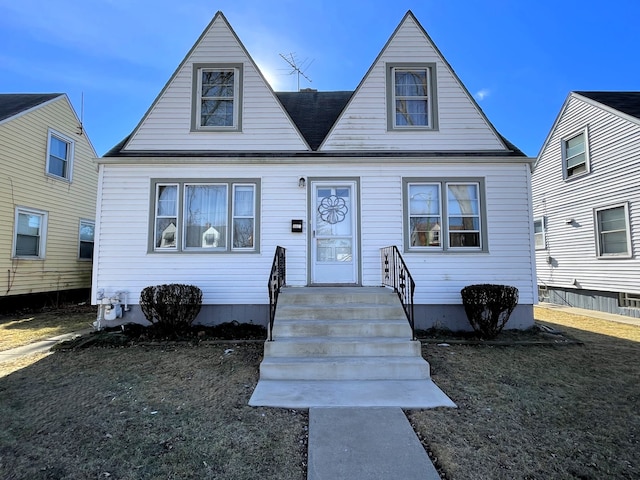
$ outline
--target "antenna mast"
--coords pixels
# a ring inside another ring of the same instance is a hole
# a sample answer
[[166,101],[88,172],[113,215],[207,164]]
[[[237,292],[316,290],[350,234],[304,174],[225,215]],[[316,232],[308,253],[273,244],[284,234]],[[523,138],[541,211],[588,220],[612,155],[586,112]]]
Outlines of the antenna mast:
[[310,66],[314,60],[309,61],[306,59],[299,65],[294,53],[290,53],[287,55],[279,54],[281,58],[287,62],[291,66],[292,70],[289,74],[297,74],[297,88],[300,92],[300,76],[304,77],[308,82],[312,83],[312,80],[304,73]]

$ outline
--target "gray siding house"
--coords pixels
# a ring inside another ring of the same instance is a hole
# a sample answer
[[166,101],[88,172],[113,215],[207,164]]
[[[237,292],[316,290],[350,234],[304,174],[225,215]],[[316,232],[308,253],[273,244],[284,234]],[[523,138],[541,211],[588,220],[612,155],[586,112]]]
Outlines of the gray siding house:
[[531,327],[536,296],[530,175],[533,161],[503,138],[495,129],[413,14],[408,11],[355,90],[336,92],[274,92],[222,13],[217,13],[130,135],[98,161],[100,173],[97,214],[97,238],[93,278],[93,301],[125,292],[131,308],[123,320],[141,319],[138,298],[143,287],[165,283],[190,283],[202,288],[205,303],[197,322],[214,323],[233,320],[265,324],[269,317],[268,281],[276,247],[286,248],[286,288],[322,285],[371,287],[382,285],[381,248],[398,246],[415,280],[416,327],[437,326],[468,330],[459,290],[473,283],[502,283],[518,287],[521,301],[506,328]]
[[569,94],[538,156],[532,178],[534,209],[535,246],[540,300],[640,318],[640,171],[640,92],[580,92]]

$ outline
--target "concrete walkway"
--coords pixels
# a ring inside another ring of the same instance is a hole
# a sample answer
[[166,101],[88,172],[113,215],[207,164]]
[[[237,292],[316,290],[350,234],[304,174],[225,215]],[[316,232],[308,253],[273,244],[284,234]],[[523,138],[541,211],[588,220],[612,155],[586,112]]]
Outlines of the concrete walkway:
[[76,337],[93,331],[93,328],[88,328],[80,331],[55,336],[45,340],[35,342],[27,345],[4,351],[0,351],[0,363],[14,361],[26,356],[49,352],[54,345],[60,342],[72,339]]
[[403,412],[400,408],[322,408],[318,407],[309,409],[308,480],[440,480],[440,477]]

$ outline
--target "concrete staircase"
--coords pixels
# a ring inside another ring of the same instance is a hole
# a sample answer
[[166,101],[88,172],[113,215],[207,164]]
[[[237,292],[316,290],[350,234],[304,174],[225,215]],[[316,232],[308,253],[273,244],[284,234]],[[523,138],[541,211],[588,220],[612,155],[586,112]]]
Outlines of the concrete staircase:
[[420,342],[411,340],[411,330],[398,297],[392,290],[381,287],[312,287],[308,288],[286,288],[280,293],[273,330],[273,340],[265,343],[264,358],[260,366],[260,380],[249,403],[256,406],[273,406],[293,408],[306,408],[314,406],[399,406],[409,408],[427,408],[435,406],[456,406],[431,382],[429,364],[422,358]]

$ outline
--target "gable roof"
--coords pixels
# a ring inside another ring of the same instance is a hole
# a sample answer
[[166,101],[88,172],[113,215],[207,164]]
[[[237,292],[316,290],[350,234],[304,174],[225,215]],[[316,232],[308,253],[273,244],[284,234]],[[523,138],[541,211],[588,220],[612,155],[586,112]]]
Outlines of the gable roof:
[[46,102],[63,95],[60,93],[52,93],[48,94],[0,94],[0,122],[31,109],[37,107]]
[[636,91],[635,92],[631,91],[624,92],[620,91],[576,91],[574,93],[590,99],[619,111],[640,120],[640,92]]
[[298,92],[276,92],[276,95],[313,151],[317,150],[322,142],[353,94],[351,91],[323,92],[313,91],[302,91]]

